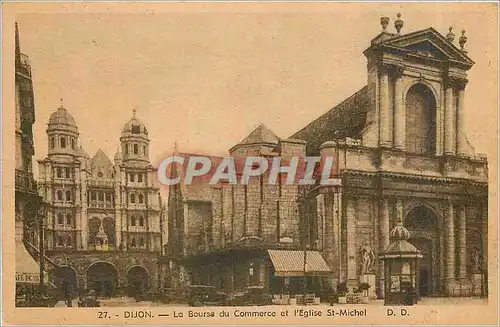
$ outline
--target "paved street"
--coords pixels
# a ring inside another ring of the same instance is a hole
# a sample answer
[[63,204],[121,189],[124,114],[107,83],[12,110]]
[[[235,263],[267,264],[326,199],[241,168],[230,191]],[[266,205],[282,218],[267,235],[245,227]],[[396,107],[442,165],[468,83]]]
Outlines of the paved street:
[[[187,307],[187,304],[167,304],[148,301],[144,301],[138,302],[132,298],[126,297],[122,298],[100,299],[101,306],[106,307],[182,307]],[[484,299],[476,297],[458,297],[454,298],[423,298],[417,305],[433,306],[450,305],[483,305],[487,304],[487,299]],[[384,306],[384,300],[373,300],[368,304],[357,304],[354,306],[363,306],[367,305]],[[76,302],[72,306],[77,307]],[[319,306],[327,306],[327,304],[323,304]],[[342,305],[335,304],[339,306],[344,306]]]

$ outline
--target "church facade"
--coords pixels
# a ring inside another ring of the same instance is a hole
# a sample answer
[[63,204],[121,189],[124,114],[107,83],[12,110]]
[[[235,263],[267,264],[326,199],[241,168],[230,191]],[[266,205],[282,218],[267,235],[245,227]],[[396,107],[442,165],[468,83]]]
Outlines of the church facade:
[[[373,297],[384,298],[385,267],[377,258],[390,244],[390,230],[401,220],[411,235],[409,241],[423,254],[418,273],[420,295],[469,296],[487,293],[488,177],[487,158],[476,153],[466,137],[465,122],[465,96],[467,88],[467,72],[475,64],[467,55],[465,30],[458,39],[458,46],[452,29],[444,36],[433,28],[402,34],[403,23],[398,15],[393,33],[388,31],[389,18],[381,18],[383,31],[371,41],[364,53],[367,59],[367,83],[350,97],[288,138],[280,138],[262,125],[229,152],[234,156],[310,156],[333,157],[338,178],[342,181],[340,186],[317,185],[308,187],[293,185],[269,185],[260,178],[246,185],[180,185],[172,187],[169,196],[169,237],[167,254],[168,282],[174,286],[188,283],[212,285],[222,290],[241,291],[251,286],[260,286],[273,293],[294,289],[294,278],[309,275],[308,289],[335,287],[345,282],[350,289],[364,282],[370,284]],[[302,267],[305,258],[308,266]]]
[[98,295],[109,296],[120,294],[134,294],[156,288],[158,279],[157,260],[161,250],[162,237],[161,230],[161,201],[158,190],[152,183],[154,171],[149,159],[149,140],[147,128],[134,116],[125,125],[120,136],[120,146],[112,162],[101,149],[91,158],[79,144],[79,134],[77,125],[72,115],[62,105],[51,115],[47,126],[48,156],[39,162],[38,191],[49,207],[45,223],[45,236],[46,252],[57,268],[50,274],[58,288],[63,284],[74,293],[94,289]]

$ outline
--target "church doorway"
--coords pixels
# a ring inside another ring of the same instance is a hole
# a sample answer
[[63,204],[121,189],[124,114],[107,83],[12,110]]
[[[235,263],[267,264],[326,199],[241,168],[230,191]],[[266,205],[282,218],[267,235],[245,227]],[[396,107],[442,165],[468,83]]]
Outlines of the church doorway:
[[56,285],[58,289],[58,296],[60,300],[66,300],[69,298],[73,299],[77,293],[77,276],[76,272],[73,267],[65,266],[61,266],[56,268],[54,274],[55,276],[54,280]]
[[133,297],[139,297],[143,296],[147,293],[149,286],[149,273],[145,267],[139,266],[133,266],[128,270],[127,275],[127,280],[128,296]]
[[87,280],[87,286],[89,290],[94,290],[98,297],[111,297],[115,295],[118,283],[118,272],[116,268],[112,264],[105,262],[98,262],[92,264],[88,269],[86,274]]
[[405,219],[405,226],[410,232],[411,236],[409,242],[415,246],[419,250],[423,256],[419,263],[419,275],[418,279],[419,283],[418,288],[420,296],[428,296],[437,295],[439,288],[439,261],[436,259],[439,258],[439,242],[438,221],[437,216],[434,211],[424,206],[420,206],[413,209],[408,213]]

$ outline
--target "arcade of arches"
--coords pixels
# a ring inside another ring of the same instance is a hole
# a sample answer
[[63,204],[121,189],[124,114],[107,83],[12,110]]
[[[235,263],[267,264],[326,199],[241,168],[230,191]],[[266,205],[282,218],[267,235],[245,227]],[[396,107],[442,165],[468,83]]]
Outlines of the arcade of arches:
[[89,262],[80,262],[75,254],[74,259],[66,256],[57,257],[55,261],[60,265],[50,272],[49,276],[58,289],[58,297],[62,300],[69,297],[74,298],[84,294],[88,291],[95,291],[96,295],[103,298],[121,296],[128,296],[133,297],[147,294],[150,290],[157,288],[157,278],[156,261],[152,260],[146,256],[140,260],[127,258],[118,258],[124,260],[106,260],[106,258]]

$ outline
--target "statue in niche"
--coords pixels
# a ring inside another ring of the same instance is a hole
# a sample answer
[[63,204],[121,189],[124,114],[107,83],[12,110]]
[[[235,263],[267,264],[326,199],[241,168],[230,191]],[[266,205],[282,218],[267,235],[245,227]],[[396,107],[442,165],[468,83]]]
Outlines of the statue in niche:
[[374,273],[373,272],[373,266],[375,262],[375,255],[373,251],[368,243],[366,243],[361,247],[360,251],[361,263],[361,275],[370,274]]

